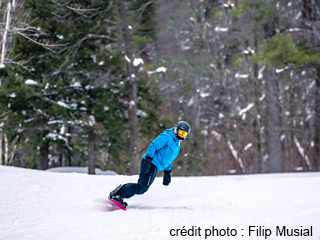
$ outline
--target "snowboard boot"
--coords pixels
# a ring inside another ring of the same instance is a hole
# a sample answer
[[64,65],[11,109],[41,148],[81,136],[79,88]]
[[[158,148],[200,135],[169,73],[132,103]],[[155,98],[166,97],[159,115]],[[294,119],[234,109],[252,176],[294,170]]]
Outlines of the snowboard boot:
[[124,198],[120,197],[120,195],[116,195],[114,196],[110,198],[108,198],[119,203],[120,204],[126,209],[128,205],[125,201],[124,203]]
[[119,186],[112,191],[110,193],[108,198],[118,202],[125,208],[129,205],[125,202],[124,203],[124,198],[118,193],[123,186],[123,185],[120,184]]

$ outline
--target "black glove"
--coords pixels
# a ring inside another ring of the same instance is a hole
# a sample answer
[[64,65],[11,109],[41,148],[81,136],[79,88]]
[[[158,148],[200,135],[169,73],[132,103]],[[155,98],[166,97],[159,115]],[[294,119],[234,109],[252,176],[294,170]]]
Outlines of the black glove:
[[170,184],[171,180],[171,170],[169,171],[164,170],[163,183],[163,185],[168,186]]
[[145,174],[147,174],[149,171],[151,164],[151,163],[153,159],[152,157],[148,156],[146,156],[142,165],[142,167],[141,172]]

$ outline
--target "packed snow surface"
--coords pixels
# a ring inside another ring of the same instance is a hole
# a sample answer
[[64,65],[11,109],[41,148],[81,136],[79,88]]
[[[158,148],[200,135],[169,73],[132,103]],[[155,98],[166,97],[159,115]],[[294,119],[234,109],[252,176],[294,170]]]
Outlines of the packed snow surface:
[[[320,239],[320,173],[297,173],[254,175],[244,175],[205,177],[173,177],[171,184],[167,187],[162,185],[162,177],[157,177],[154,183],[146,194],[127,199],[128,206],[127,211],[119,210],[110,212],[110,206],[107,200],[109,192],[122,183],[131,182],[136,182],[138,176],[94,176],[76,173],[58,173],[0,166],[0,240],[7,240],[65,240],[94,240],[98,239],[115,240],[131,240],[208,239],[281,239],[305,239],[309,240]],[[277,236],[277,228],[297,229],[297,233],[313,236]]]

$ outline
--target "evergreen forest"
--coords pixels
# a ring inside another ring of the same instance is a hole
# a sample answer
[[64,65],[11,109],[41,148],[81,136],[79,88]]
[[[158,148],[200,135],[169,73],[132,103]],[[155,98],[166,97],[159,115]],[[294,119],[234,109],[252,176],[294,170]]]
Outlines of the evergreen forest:
[[151,141],[166,129],[171,128],[179,121],[187,121],[192,127],[190,136],[181,143],[181,151],[173,165],[173,175],[178,176],[189,176],[320,171],[320,0],[102,0],[2,0],[0,4],[1,39],[0,52],[0,164],[43,170],[55,167],[88,166],[88,174],[95,174],[95,169],[112,170],[119,174],[139,174],[141,158]]

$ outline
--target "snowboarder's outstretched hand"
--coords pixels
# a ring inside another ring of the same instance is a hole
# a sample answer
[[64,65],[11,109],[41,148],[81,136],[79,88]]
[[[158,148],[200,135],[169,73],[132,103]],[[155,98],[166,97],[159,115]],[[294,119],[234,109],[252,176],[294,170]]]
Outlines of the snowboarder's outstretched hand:
[[142,170],[141,168],[142,173],[147,174],[149,171],[151,165],[152,159],[153,161],[153,158],[149,156],[146,156],[142,165]]
[[163,185],[168,186],[170,184],[171,180],[171,170],[169,171],[164,170],[163,183]]

